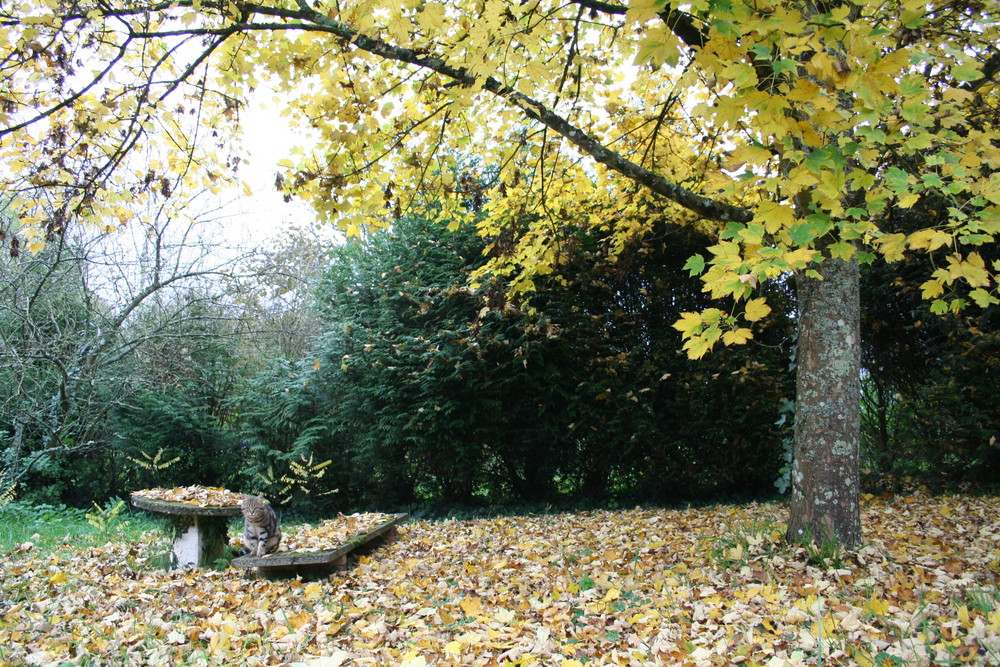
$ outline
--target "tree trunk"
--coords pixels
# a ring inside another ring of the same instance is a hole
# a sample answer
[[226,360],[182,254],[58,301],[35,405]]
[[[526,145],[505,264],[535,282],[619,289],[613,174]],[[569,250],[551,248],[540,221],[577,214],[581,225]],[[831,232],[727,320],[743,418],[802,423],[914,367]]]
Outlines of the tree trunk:
[[799,321],[798,328],[796,405],[790,517],[787,538],[793,542],[813,541],[821,545],[833,542],[846,547],[856,547],[861,541],[859,490],[860,388],[860,317],[859,268],[857,263],[828,258],[817,268],[823,280],[801,274],[797,278]]

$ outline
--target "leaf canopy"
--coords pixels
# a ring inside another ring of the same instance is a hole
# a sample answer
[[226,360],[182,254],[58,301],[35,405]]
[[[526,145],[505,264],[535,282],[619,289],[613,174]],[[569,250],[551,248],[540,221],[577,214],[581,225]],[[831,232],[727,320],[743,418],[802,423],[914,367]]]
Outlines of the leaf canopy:
[[[663,215],[716,228],[724,240],[702,275],[712,295],[751,299],[756,281],[811,267],[825,257],[899,259],[906,250],[948,252],[946,264],[925,290],[955,311],[966,301],[950,294],[958,281],[973,286],[976,304],[997,304],[996,267],[983,267],[969,247],[992,241],[1000,229],[1000,187],[996,77],[1000,66],[996,3],[927,2],[923,0],[800,2],[698,0],[688,3],[637,0],[626,6],[598,0],[503,2],[348,0],[342,2],[193,0],[151,3],[26,0],[0,18],[0,151],[5,165],[0,188],[16,197],[24,237],[34,248],[76,216],[107,226],[122,225],[125,202],[170,195],[158,188],[160,174],[182,174],[188,186],[215,188],[236,177],[232,138],[242,107],[271,87],[288,124],[301,129],[307,147],[282,167],[277,182],[286,194],[311,201],[321,217],[354,234],[409,211],[458,221],[479,214],[480,233],[493,240],[517,230],[486,270],[512,275],[514,290],[531,291],[533,275],[555,271],[566,231],[580,225],[610,229],[623,245],[649,230],[651,197],[670,201]],[[890,208],[911,208],[928,197],[945,204],[934,223],[907,236],[886,234],[879,225]],[[55,192],[63,205],[55,219],[42,215],[32,201]],[[745,338],[739,318],[721,318],[730,342]],[[707,349],[723,330],[708,326],[696,348]]]

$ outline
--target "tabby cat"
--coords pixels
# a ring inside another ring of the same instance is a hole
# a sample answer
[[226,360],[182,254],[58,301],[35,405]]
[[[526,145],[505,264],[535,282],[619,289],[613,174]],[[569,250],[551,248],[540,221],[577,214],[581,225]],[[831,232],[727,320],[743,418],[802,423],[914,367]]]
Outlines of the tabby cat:
[[262,497],[243,494],[241,505],[245,523],[244,538],[245,549],[242,554],[260,557],[277,549],[281,539],[281,533],[277,515],[271,506]]

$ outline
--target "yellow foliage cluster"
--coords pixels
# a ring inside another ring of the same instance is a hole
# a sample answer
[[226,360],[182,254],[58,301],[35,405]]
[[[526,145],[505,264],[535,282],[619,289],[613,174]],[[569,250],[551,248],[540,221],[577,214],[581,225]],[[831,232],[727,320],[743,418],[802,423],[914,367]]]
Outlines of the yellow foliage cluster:
[[[531,292],[534,276],[558,271],[567,237],[580,230],[605,235],[612,256],[664,218],[676,221],[708,220],[721,238],[703,272],[706,292],[743,302],[761,281],[814,269],[825,257],[848,261],[897,260],[907,251],[949,252],[948,263],[923,288],[938,310],[997,303],[997,267],[981,266],[975,246],[993,242],[1000,229],[1000,192],[995,45],[1000,37],[996,3],[859,0],[834,4],[778,0],[608,3],[488,0],[474,5],[456,0],[349,0],[312,3],[224,0],[173,3],[146,10],[112,0],[69,14],[53,0],[25,0],[4,21],[0,91],[0,189],[11,196],[27,246],[37,249],[64,218],[81,217],[110,228],[127,223],[133,205],[185,188],[218,190],[233,179],[230,135],[253,87],[265,83],[278,91],[287,123],[303,128],[310,144],[280,166],[278,185],[286,194],[310,201],[322,219],[340,225],[349,237],[408,213],[472,222],[493,242],[488,271],[511,277],[514,291]],[[681,328],[695,357],[720,340],[729,345],[750,339],[753,309],[735,309],[712,327],[708,311]],[[885,227],[891,210],[917,211],[928,221],[910,233]],[[42,193],[57,193],[59,220],[37,202]],[[966,296],[950,295],[960,284],[972,289]]]

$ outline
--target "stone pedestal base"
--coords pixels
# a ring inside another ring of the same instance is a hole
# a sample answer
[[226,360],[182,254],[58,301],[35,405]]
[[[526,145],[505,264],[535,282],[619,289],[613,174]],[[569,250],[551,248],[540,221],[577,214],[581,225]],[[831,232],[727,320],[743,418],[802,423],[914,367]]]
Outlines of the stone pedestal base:
[[227,555],[227,523],[225,518],[213,517],[186,517],[174,520],[174,539],[171,557],[173,567],[183,568],[192,567],[209,567]]
[[172,525],[174,542],[171,554],[171,565],[178,568],[199,567],[211,567],[219,560],[228,556],[227,537],[227,519],[241,514],[241,508],[237,506],[198,506],[185,503],[153,500],[141,496],[133,495],[131,500],[135,507],[164,516],[169,519]]

